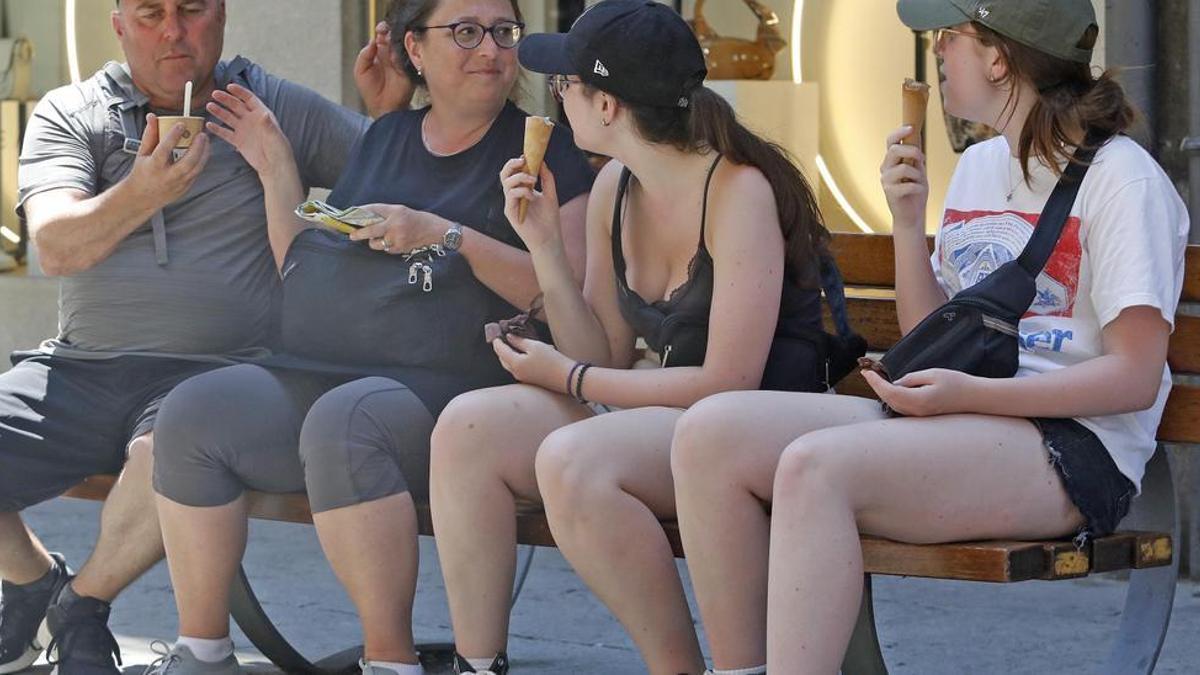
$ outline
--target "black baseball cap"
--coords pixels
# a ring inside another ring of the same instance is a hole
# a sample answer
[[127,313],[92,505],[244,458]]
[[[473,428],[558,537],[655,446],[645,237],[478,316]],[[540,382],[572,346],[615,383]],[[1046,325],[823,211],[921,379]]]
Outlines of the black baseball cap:
[[518,47],[519,62],[530,71],[546,74],[576,75],[584,82],[632,103],[661,107],[687,107],[691,92],[703,82],[707,74],[703,51],[689,26],[673,9],[653,0],[604,0],[584,12],[566,34],[536,34],[525,37]]

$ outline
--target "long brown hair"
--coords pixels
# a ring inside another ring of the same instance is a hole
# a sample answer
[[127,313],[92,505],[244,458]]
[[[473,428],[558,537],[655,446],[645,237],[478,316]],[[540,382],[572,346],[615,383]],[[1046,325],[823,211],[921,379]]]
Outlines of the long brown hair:
[[[1060,175],[1071,154],[1067,148],[1079,142],[1072,134],[1093,131],[1113,135],[1125,132],[1139,119],[1135,108],[1116,79],[1116,70],[1107,70],[1098,77],[1093,75],[1090,65],[1053,56],[1006,37],[978,23],[973,23],[981,38],[982,45],[996,47],[1007,68],[1007,75],[993,84],[1010,87],[1011,94],[1005,110],[1011,117],[1020,95],[1017,83],[1027,81],[1037,92],[1037,99],[1022,129],[1018,149],[1025,181],[1030,181],[1029,158],[1036,157]],[[1094,26],[1082,37],[1080,47],[1087,49],[1093,46],[1098,35],[1098,28]]]
[[685,152],[716,151],[733,163],[752,166],[760,170],[768,181],[774,194],[782,233],[785,241],[785,261],[787,277],[802,287],[811,289],[820,287],[820,256],[827,255],[830,235],[825,226],[810,185],[785,149],[756,135],[742,124],[727,101],[703,85],[691,92],[688,108],[666,108],[622,103],[630,109],[638,133],[648,142],[668,145]]

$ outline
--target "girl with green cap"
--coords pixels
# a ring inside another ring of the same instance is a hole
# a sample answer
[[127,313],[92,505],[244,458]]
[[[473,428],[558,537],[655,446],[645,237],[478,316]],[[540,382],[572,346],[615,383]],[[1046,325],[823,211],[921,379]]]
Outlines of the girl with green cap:
[[905,416],[888,418],[875,400],[843,396],[751,392],[717,395],[692,407],[677,424],[672,455],[679,523],[716,667],[731,670],[768,663],[771,673],[837,673],[861,606],[863,564],[860,533],[912,543],[1107,535],[1126,514],[1156,445],[1154,437],[1171,384],[1165,358],[1181,287],[1188,220],[1184,206],[1164,172],[1144,150],[1124,135],[1136,114],[1110,72],[1095,77],[1089,62],[1099,30],[1090,0],[899,0],[899,16],[912,30],[934,31],[945,107],[950,114],[995,127],[1001,135],[967,150],[952,178],[932,260],[928,257],[924,224],[928,190],[925,157],[916,146],[899,144],[913,129],[904,126],[889,136],[880,176],[893,218],[899,322],[905,333],[958,292],[1020,254],[1071,156],[1089,134],[1102,139],[1060,239],[1037,284],[1037,298],[1019,323],[1020,369],[1014,378],[988,379],[949,370],[925,370],[889,383],[872,371],[863,374],[883,402]]

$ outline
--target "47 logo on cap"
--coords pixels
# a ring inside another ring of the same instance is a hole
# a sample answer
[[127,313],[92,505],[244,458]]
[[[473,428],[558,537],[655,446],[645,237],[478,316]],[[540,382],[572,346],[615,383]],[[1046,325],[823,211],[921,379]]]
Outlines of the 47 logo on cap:
[[609,77],[609,71],[600,60],[596,60],[593,71],[594,73],[604,77]]

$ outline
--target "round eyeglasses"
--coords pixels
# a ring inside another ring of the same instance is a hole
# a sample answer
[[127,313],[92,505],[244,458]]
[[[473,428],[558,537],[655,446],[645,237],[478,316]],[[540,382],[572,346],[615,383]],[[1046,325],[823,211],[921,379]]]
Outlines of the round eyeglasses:
[[570,85],[581,82],[569,79],[567,75],[559,74],[547,76],[547,84],[554,99],[559,102],[563,102],[565,94]]
[[494,41],[498,47],[506,49],[514,48],[522,38],[525,23],[504,20],[487,27],[472,21],[462,21],[444,25],[411,27],[415,31],[422,31],[442,28],[449,29],[456,44],[463,49],[475,49],[481,44],[486,34],[491,34]]

